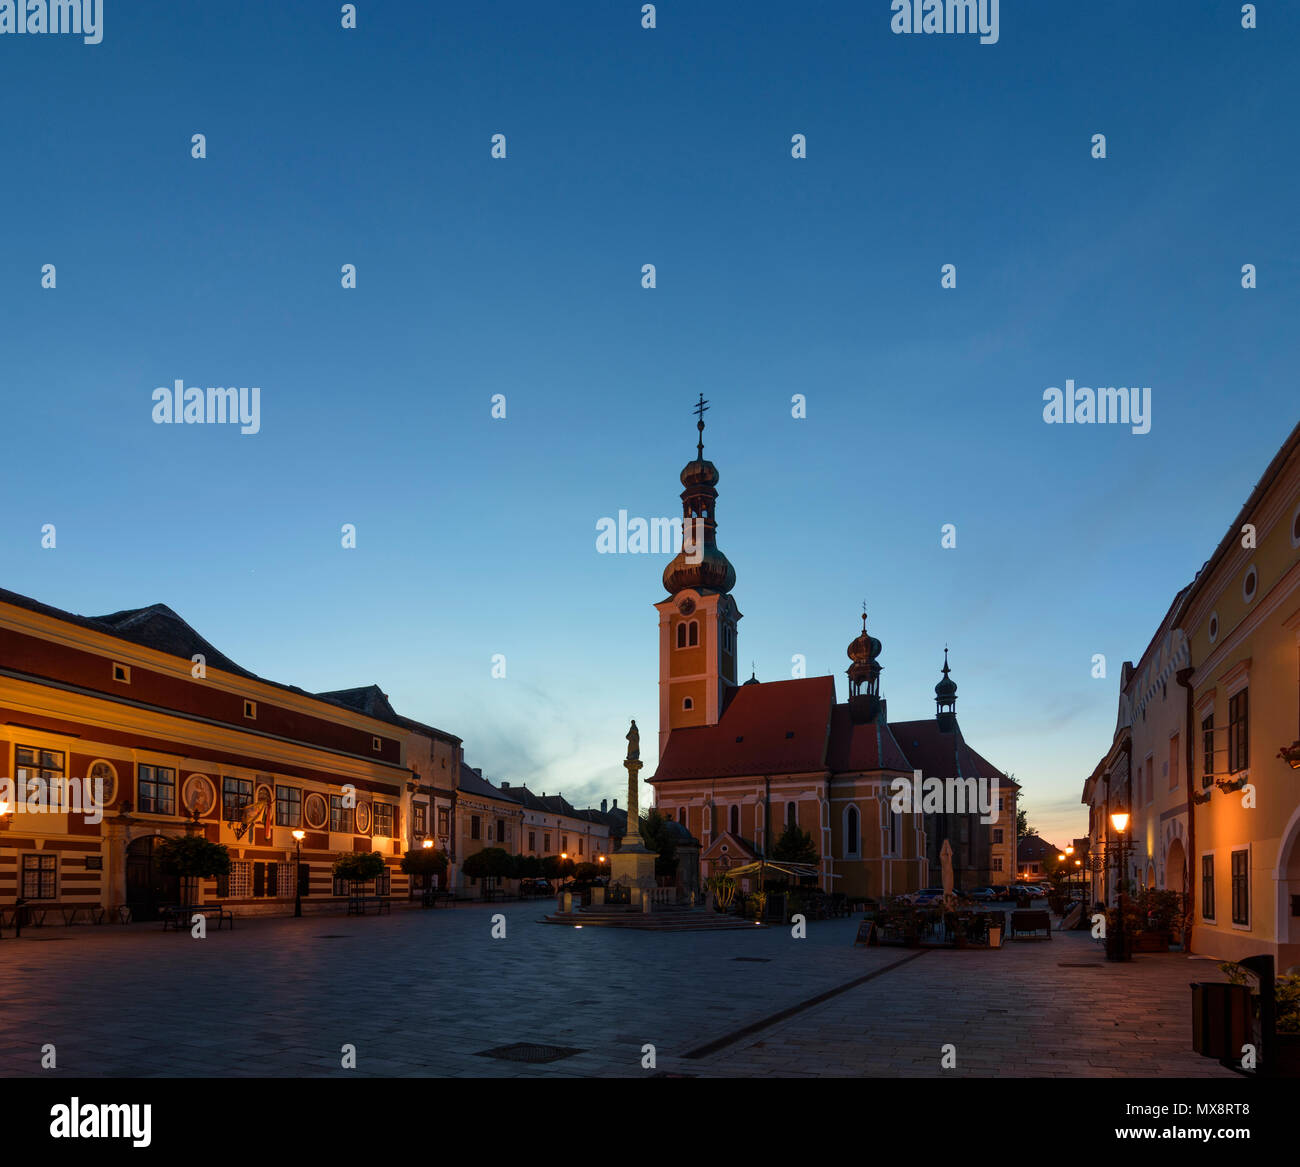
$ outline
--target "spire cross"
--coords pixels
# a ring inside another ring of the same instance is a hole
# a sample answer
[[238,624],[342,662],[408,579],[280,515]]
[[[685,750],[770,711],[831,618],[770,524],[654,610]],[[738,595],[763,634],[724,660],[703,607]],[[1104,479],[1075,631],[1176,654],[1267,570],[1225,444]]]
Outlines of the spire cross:
[[704,398],[702,393],[700,393],[698,403],[692,408],[697,415],[697,429],[699,433],[699,439],[697,445],[698,456],[702,459],[702,436],[705,425],[703,419],[703,415],[709,407],[709,403]]

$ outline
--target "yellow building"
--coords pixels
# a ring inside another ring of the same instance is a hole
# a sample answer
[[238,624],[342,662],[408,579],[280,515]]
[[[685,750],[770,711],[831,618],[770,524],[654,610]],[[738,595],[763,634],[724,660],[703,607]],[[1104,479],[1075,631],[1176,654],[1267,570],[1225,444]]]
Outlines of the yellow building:
[[1184,754],[1193,802],[1188,844],[1194,892],[1192,951],[1227,959],[1271,952],[1282,969],[1300,963],[1300,769],[1300,758],[1280,756],[1300,738],[1300,428],[1295,427],[1184,598],[1181,622],[1190,645],[1192,668],[1179,679],[1185,683],[1190,747]]

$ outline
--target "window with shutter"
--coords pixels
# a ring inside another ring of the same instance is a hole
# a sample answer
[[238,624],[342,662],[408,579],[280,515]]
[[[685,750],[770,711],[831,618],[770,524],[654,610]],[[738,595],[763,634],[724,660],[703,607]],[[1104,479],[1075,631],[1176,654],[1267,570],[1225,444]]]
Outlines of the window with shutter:
[[262,897],[265,893],[265,869],[266,865],[262,862],[255,862],[253,865],[253,882],[252,893],[253,897]]

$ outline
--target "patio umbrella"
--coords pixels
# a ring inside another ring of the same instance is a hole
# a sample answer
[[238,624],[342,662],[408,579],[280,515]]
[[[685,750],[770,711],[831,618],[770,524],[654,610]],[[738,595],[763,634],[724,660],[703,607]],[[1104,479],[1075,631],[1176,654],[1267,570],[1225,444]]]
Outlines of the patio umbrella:
[[953,905],[953,890],[954,882],[952,862],[952,849],[949,841],[945,838],[940,853],[943,891],[945,908],[951,909]]
[[[764,870],[799,877],[821,878],[823,874],[818,866],[814,865],[782,861],[767,860],[756,861],[729,869],[727,874],[733,877],[739,877],[757,874]],[[829,878],[841,878],[837,875],[830,874]]]

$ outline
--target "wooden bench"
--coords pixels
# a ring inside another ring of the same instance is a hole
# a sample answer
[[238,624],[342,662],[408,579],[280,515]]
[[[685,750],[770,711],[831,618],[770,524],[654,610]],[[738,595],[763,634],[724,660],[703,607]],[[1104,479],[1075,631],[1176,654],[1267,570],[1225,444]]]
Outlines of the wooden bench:
[[1020,939],[1023,932],[1035,933],[1040,930],[1045,931],[1047,939],[1051,940],[1051,917],[1049,912],[1045,910],[1021,910],[1012,910],[1010,922],[1009,939]]
[[178,932],[188,929],[192,924],[194,915],[202,915],[209,919],[215,917],[217,921],[217,930],[228,924],[233,932],[233,913],[220,903],[208,903],[197,905],[167,906],[159,909],[164,931],[173,928]]
[[354,896],[349,899],[347,915],[364,915],[369,907],[375,907],[377,914],[391,914],[391,902],[389,896]]
[[437,908],[440,902],[449,905],[454,901],[453,893],[447,890],[427,890],[422,893],[422,905],[427,908]]

